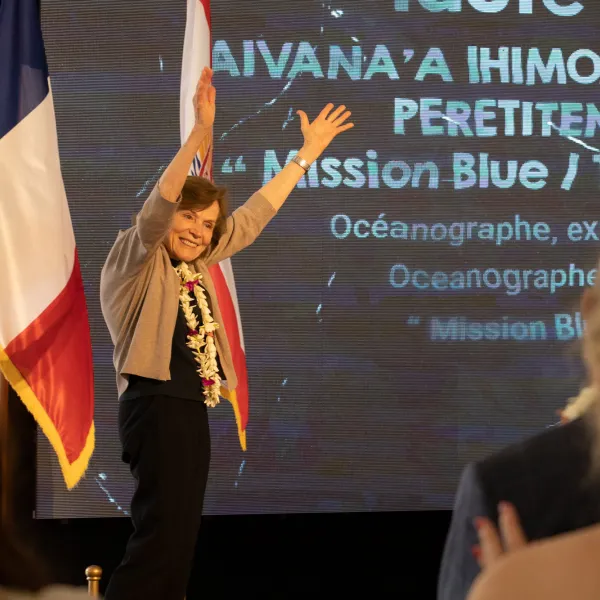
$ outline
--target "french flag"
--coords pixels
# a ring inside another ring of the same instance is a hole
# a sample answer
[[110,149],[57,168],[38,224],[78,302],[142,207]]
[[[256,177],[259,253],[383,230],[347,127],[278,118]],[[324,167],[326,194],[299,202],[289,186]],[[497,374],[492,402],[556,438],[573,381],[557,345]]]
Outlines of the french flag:
[[[210,268],[223,319],[223,325],[227,335],[238,380],[236,390],[222,388],[222,395],[231,402],[235,415],[241,447],[246,451],[246,429],[248,421],[249,404],[248,378],[241,320],[231,261],[228,259]],[[210,0],[187,0],[187,14],[183,53],[180,102],[181,143],[186,140],[194,124],[193,98],[200,75],[205,66],[211,66],[211,23]],[[191,170],[192,174],[203,176],[212,180],[212,166],[213,142],[212,137],[199,151]]]
[[55,450],[67,487],[72,489],[84,474],[94,448],[94,396],[92,355],[89,322],[74,234],[61,173],[55,117],[37,0],[0,0],[0,369],[34,417]]

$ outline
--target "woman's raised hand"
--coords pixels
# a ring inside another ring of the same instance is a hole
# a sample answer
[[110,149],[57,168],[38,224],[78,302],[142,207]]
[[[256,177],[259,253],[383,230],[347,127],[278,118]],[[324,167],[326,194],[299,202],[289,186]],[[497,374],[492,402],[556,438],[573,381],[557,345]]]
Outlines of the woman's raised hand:
[[329,103],[311,123],[308,118],[305,112],[301,110],[297,111],[301,122],[301,130],[304,137],[303,153],[302,157],[311,162],[317,158],[328,146],[337,135],[352,128],[354,124],[347,121],[351,114],[344,105],[342,105],[334,109],[334,105]]
[[211,129],[213,125],[215,117],[215,110],[216,90],[212,84],[213,71],[209,67],[205,67],[202,72],[200,79],[197,85],[196,92],[193,98],[194,111],[195,117],[195,128],[201,130]]

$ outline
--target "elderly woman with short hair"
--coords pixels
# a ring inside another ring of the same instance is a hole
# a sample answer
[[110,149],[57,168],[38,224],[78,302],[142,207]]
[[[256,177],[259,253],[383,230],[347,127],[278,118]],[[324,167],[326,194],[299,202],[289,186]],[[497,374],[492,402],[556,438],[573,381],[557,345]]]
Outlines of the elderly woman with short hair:
[[296,157],[228,218],[226,211],[225,190],[204,179],[188,176],[195,155],[211,132],[215,114],[215,91],[210,68],[203,71],[194,99],[195,123],[193,130],[148,197],[132,228],[119,233],[103,268],[101,280],[101,307],[115,347],[114,358],[119,396],[119,429],[124,459],[137,482],[131,508],[134,531],[128,543],[124,559],[112,577],[106,595],[107,600],[161,599],[183,600],[194,555],[210,461],[210,441],[207,407],[217,404],[222,379],[233,389],[236,384],[236,376],[209,267],[230,257],[253,243],[309,168],[338,134],[352,127],[346,107],[328,104],[311,124],[306,114],[298,110],[304,144]]

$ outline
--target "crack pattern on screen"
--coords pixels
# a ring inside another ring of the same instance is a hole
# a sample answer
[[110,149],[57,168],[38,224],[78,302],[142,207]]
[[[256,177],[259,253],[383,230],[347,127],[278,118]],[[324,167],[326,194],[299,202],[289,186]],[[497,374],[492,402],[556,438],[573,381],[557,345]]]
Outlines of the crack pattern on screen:
[[223,141],[227,136],[250,120],[256,117],[275,104],[290,88],[292,84],[296,79],[295,76],[288,81],[280,92],[273,98],[264,104],[255,112],[242,118],[220,136],[219,141]]
[[147,192],[150,187],[155,185],[163,171],[165,170],[168,165],[163,163],[159,168],[151,177],[146,180],[136,195],[136,198],[138,198]]
[[112,495],[106,486],[106,482],[109,477],[104,473],[99,473],[95,480],[97,484],[102,491],[105,495],[110,503],[114,505],[118,512],[122,512],[125,516],[129,516],[130,513],[119,504],[116,499]]
[[288,113],[288,114],[282,126],[282,130],[286,128],[288,124],[289,124],[294,121],[295,117],[293,113],[293,107],[290,107]]
[[[221,135],[218,141],[223,141],[226,137],[250,120],[260,115],[266,110],[274,105],[277,101],[281,99],[290,88],[298,76],[294,76],[288,81],[277,95],[262,105],[257,111],[242,118]],[[324,10],[324,18],[329,17],[338,19],[344,16],[344,11],[340,9],[336,9],[329,3],[320,2],[321,6]],[[287,117],[282,126],[282,130],[286,128],[287,124],[295,119],[292,113],[293,109],[290,107]],[[319,34],[321,38],[325,35],[325,20],[319,27]],[[312,50],[316,53],[319,45],[315,45]],[[351,36],[353,40],[357,40],[356,36]]]
[[600,153],[600,149],[599,149],[587,144],[581,140],[571,135],[567,134],[551,121],[546,122],[550,127],[556,131],[563,137],[570,141],[579,145],[591,151],[596,153]]

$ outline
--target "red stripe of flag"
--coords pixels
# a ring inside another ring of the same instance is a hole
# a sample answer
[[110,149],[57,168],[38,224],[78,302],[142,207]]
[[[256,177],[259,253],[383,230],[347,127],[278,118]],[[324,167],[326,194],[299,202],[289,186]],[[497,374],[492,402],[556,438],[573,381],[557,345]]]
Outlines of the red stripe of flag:
[[210,0],[199,0],[201,5],[203,6],[207,22],[210,30],[212,31],[211,26],[211,15]]
[[[68,460],[72,463],[78,459],[85,447],[93,420],[93,404],[87,400],[93,397],[93,370],[90,350],[91,342],[86,303],[78,256],[76,249],[73,270],[66,286],[53,302],[6,347],[5,352],[28,384],[58,432]],[[32,277],[31,286],[36,285],[35,277]]]
[[241,419],[241,430],[245,432],[248,421],[249,406],[248,377],[245,354],[242,348],[236,311],[227,282],[218,263],[209,269],[216,290],[224,326],[231,350],[233,362],[238,381],[236,389],[237,401]]

